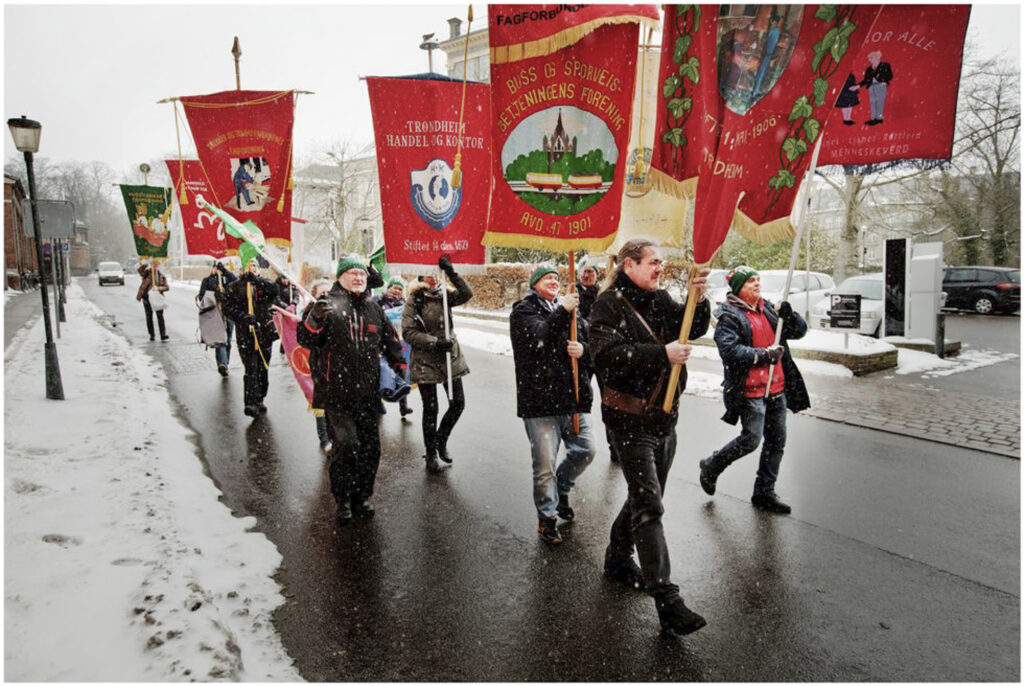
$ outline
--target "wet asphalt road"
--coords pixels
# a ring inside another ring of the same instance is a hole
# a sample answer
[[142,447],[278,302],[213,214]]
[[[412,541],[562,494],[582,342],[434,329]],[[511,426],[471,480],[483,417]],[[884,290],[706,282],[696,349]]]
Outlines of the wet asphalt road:
[[552,551],[537,539],[531,493],[528,441],[514,410],[513,360],[468,349],[467,408],[449,444],[456,464],[438,477],[423,470],[419,397],[413,397],[413,423],[402,423],[393,406],[382,422],[383,457],[374,498],[378,516],[338,530],[312,417],[290,371],[275,348],[266,416],[253,422],[242,414],[242,377],[236,350],[228,380],[217,376],[212,355],[195,342],[194,292],[183,287],[170,291],[169,343],[149,343],[141,307],[134,299],[137,277],[124,288],[98,287],[93,279],[78,280],[96,304],[115,319],[118,331],[164,364],[181,417],[198,433],[197,445],[228,506],[239,515],[252,515],[285,558],[278,577],[288,601],[276,616],[277,628],[304,678],[319,681],[441,680],[506,681],[790,681],[1018,681],[1020,677],[1020,461],[793,415],[779,490],[794,507],[793,517],[774,517],[754,510],[747,501],[757,464],[751,455],[722,475],[716,497],[708,498],[697,485],[697,460],[733,436],[735,429],[718,421],[719,403],[692,397],[684,398],[679,448],[666,491],[666,530],[677,582],[689,604],[708,618],[708,627],[680,641],[660,639],[652,600],[604,581],[600,573],[607,532],[625,494],[624,479],[608,461],[602,427],[598,429],[599,454],[573,494],[578,521],[562,529],[566,544]]

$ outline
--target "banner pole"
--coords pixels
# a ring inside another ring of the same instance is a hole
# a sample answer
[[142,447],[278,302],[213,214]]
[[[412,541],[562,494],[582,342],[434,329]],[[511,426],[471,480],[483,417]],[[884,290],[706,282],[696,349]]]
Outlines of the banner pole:
[[231,52],[234,58],[234,62],[236,78],[236,90],[241,91],[240,80],[240,58],[242,54],[238,37],[234,36],[233,46]]
[[[679,333],[678,342],[685,344],[688,340],[690,331],[695,313],[696,306],[699,296],[689,285],[698,274],[701,266],[690,264],[687,269],[687,297],[682,324]],[[667,414],[671,413],[675,393],[681,374],[682,365],[672,364],[665,400],[661,409]]]
[[[440,281],[442,294],[443,314],[443,322],[445,339],[450,340],[451,338],[449,325],[448,308],[447,285],[444,271],[442,270],[440,276]],[[452,364],[452,352],[450,349],[446,354],[447,387],[449,400],[451,402],[453,395]]]
[[[568,253],[569,285],[569,293],[576,293],[575,284],[576,279],[575,270],[574,251],[570,250]],[[574,357],[570,357],[571,361],[573,376],[573,382],[575,398],[577,405],[579,404],[579,381],[578,360]],[[573,343],[577,343],[577,328],[578,324],[577,319],[579,309],[578,305],[574,309],[571,316],[570,339]],[[578,435],[580,430],[580,419],[578,411],[573,413],[573,428],[574,434]]]
[[[801,199],[798,192],[798,199],[801,203],[806,202],[808,207],[803,208],[799,218],[791,252],[790,260],[782,297],[783,302],[787,301],[789,296],[793,274],[796,267],[801,240],[809,210],[811,195],[811,189],[810,184],[816,169],[819,154],[824,136],[823,132],[819,132],[819,136],[807,171],[801,185],[801,191],[807,190]],[[778,345],[780,341],[783,323],[782,318],[778,317],[776,326],[774,344]],[[775,365],[771,363],[764,398],[769,397]]]

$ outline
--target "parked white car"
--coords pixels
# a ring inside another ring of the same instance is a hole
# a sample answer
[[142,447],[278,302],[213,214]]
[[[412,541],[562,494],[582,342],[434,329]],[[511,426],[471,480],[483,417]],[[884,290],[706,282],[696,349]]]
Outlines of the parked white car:
[[97,271],[99,285],[102,286],[106,283],[113,283],[121,285],[125,285],[125,273],[120,263],[113,261],[105,261],[98,264]]
[[[861,294],[860,325],[859,330],[847,329],[836,329],[836,331],[846,331],[879,337],[884,303],[884,274],[882,272],[849,277],[831,292],[837,294]],[[812,310],[812,325],[817,328],[830,329],[829,311],[831,307],[831,298],[824,298]]]

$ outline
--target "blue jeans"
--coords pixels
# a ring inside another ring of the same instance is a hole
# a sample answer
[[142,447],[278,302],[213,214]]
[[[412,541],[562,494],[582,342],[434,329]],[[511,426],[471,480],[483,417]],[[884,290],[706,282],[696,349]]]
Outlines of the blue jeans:
[[224,318],[227,335],[226,344],[215,347],[215,355],[217,364],[229,366],[230,354],[231,339],[234,327],[234,322],[230,319]]
[[783,455],[786,438],[786,401],[784,392],[766,398],[744,398],[741,414],[742,431],[740,435],[706,460],[705,464],[715,476],[722,473],[731,463],[755,450],[764,438],[754,490],[754,495],[765,495],[773,493]]
[[[580,430],[578,435],[573,433],[572,414],[523,419],[531,447],[534,486],[533,491],[535,504],[539,517],[555,518],[558,494],[568,494],[578,478],[594,458],[596,451],[589,414],[582,412],[579,416]],[[555,468],[560,442],[564,442],[566,447],[566,458]]]

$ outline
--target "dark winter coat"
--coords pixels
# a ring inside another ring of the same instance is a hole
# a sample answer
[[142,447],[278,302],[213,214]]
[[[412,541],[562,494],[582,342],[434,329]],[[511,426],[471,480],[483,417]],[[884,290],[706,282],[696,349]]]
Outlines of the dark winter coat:
[[[640,288],[623,272],[618,275],[612,286],[599,295],[592,310],[590,321],[590,345],[595,369],[604,387],[644,401],[651,401],[657,408],[642,415],[633,414],[608,406],[602,398],[602,415],[605,425],[617,433],[630,431],[663,435],[669,432],[678,420],[678,395],[670,415],[661,411],[671,367],[666,354],[665,344],[678,339],[686,306],[677,302],[664,290],[649,292]],[[710,320],[710,306],[705,299],[697,304],[688,339],[700,338],[708,329]],[[655,341],[625,302],[633,305],[660,340]],[[687,376],[684,364],[677,392],[682,394]]]
[[[717,321],[714,338],[724,367],[723,396],[727,413],[721,419],[730,424],[736,424],[741,414],[745,386],[750,370],[755,363],[765,365],[769,363],[767,359],[757,354],[757,349],[752,347],[753,329],[747,316],[740,307],[727,301],[721,305],[715,314]],[[794,311],[791,317],[784,322],[780,341],[784,348],[782,363],[787,408],[795,412],[810,408],[809,397],[803,379],[793,360],[787,341],[803,338],[807,331],[807,324],[800,315]],[[774,331],[778,321],[778,315],[769,301],[763,301],[763,312]]]
[[[403,311],[402,322],[402,336],[411,346],[411,358],[410,383],[442,384],[447,381],[446,353],[437,349],[437,342],[444,337],[444,310],[440,288],[429,289],[423,281],[412,285]],[[464,304],[472,298],[474,292],[460,276],[456,275],[450,280],[456,291],[448,293],[448,319],[449,325],[453,322],[451,308]],[[460,378],[470,372],[453,329],[450,334],[455,343],[452,352],[452,378]]]
[[312,308],[307,308],[307,316],[297,328],[297,342],[312,351],[319,350],[323,367],[323,383],[315,383],[314,406],[326,408],[366,407],[379,404],[380,374],[380,361],[382,354],[387,363],[401,375],[404,361],[398,336],[379,304],[373,301],[368,290],[358,295],[352,294],[336,282],[328,296],[334,310],[321,321],[312,319]]
[[[137,271],[142,278],[142,281],[136,295],[136,300],[148,302],[148,294],[153,286],[153,280],[150,266],[143,264],[138,267]],[[162,273],[157,270],[157,282],[156,287],[159,293],[165,293],[169,288],[166,279]]]
[[[207,290],[211,290],[216,292],[221,282],[225,288],[231,283],[237,280],[238,277],[225,267],[220,274],[212,274],[202,279],[197,299],[200,303]],[[217,296],[219,301],[223,295],[218,291]]]
[[[278,300],[278,289],[272,281],[250,273],[245,273],[226,287],[222,299],[223,311],[226,317],[232,320],[239,329],[238,336],[249,335],[249,326],[253,324],[255,334],[263,341],[272,341],[278,337],[273,321],[273,311],[271,307]],[[247,288],[251,283],[252,289],[253,314],[249,312]]]
[[388,310],[400,307],[404,307],[405,299],[401,297],[393,297],[385,292],[374,299],[381,305],[383,309]]
[[279,275],[274,282],[278,290],[279,305],[283,308],[287,308],[288,305],[294,305],[298,306],[300,300],[299,291],[289,279],[287,285],[284,281],[285,277]]
[[579,402],[575,397],[571,359],[566,350],[566,345],[569,340],[572,315],[560,305],[553,306],[532,288],[523,299],[514,304],[510,319],[510,330],[515,366],[517,398],[517,416],[524,418],[590,413],[593,399],[590,381],[592,372],[589,354],[588,326],[584,317],[577,317],[577,340],[584,345],[584,355],[579,360]]
[[576,290],[579,295],[579,314],[585,319],[589,321],[593,305],[596,300],[599,290],[598,285],[590,286],[586,286],[577,281]]
[[870,87],[874,81],[876,81],[888,84],[894,78],[890,64],[886,62],[880,62],[877,68],[870,66],[866,67],[864,79],[858,84],[864,87]]

